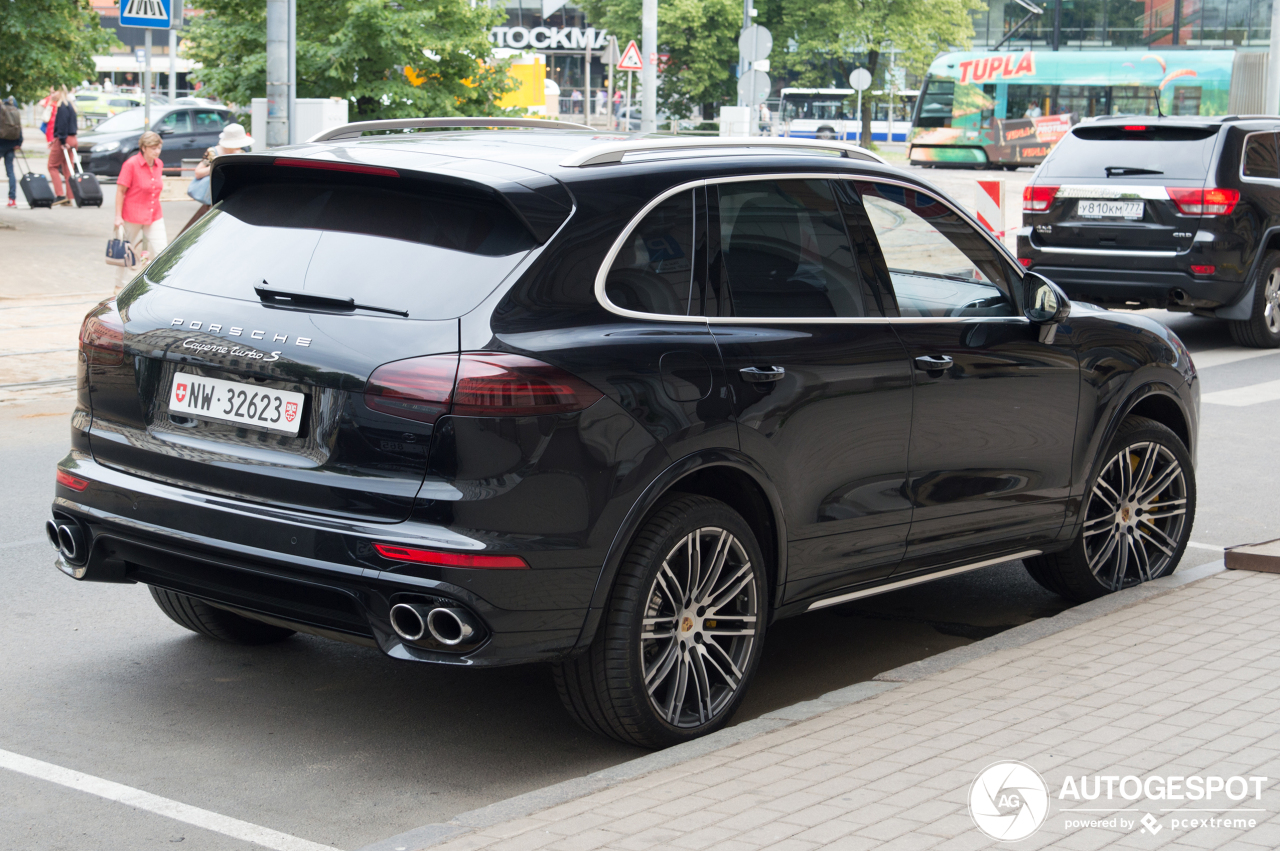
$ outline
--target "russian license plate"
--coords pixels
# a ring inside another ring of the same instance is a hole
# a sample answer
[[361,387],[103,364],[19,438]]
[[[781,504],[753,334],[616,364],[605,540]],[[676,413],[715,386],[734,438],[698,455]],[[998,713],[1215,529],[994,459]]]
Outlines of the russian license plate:
[[1079,200],[1077,204],[1077,216],[1089,218],[1107,218],[1142,219],[1144,212],[1144,202],[1138,201],[1084,200]]
[[283,432],[293,435],[298,433],[305,396],[301,393],[280,390],[181,372],[177,372],[173,380],[169,402],[169,409],[171,413]]

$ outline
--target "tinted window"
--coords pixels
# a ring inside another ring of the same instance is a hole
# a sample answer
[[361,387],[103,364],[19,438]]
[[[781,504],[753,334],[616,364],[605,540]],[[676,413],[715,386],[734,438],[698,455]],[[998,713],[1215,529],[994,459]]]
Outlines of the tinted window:
[[895,185],[860,181],[856,183],[891,280],[900,315],[931,317],[954,316],[1013,316],[1016,311],[1009,295],[1006,269],[995,249],[967,222],[928,193]]
[[240,187],[173,243],[147,270],[149,280],[178,288],[257,301],[253,287],[265,280],[274,287],[356,298],[363,303],[408,310],[411,318],[434,319],[455,317],[473,308],[500,283],[535,242],[509,210],[494,199],[420,186],[415,189],[396,180],[371,180],[366,183],[324,180],[253,184]]
[[1276,139],[1274,132],[1253,133],[1246,137],[1243,154],[1242,172],[1245,177],[1280,179],[1280,161],[1278,163]]
[[191,133],[190,112],[182,109],[182,111],[172,112],[163,117],[157,126],[159,130],[167,130],[177,133]]
[[841,213],[828,183],[821,180],[731,182],[718,185],[720,234],[723,263],[734,315],[757,317],[858,317],[867,315]]
[[199,133],[218,132],[226,125],[226,121],[223,113],[211,110],[198,110],[194,112],[195,132]]
[[639,312],[669,315],[691,315],[701,312],[700,295],[695,277],[694,256],[695,203],[693,191],[687,191],[665,200],[651,211],[632,232],[615,259],[606,281],[606,293],[610,302],[619,307]]
[[94,128],[94,132],[120,132],[143,129],[145,125],[145,110],[141,108],[134,108],[118,114],[101,122]]
[[1203,179],[1210,166],[1218,128],[1141,125],[1123,125],[1118,123],[1101,126],[1077,126],[1059,142],[1038,173],[1041,178],[1064,177],[1107,177],[1107,169],[1141,168],[1151,170],[1159,174],[1125,175],[1125,179],[1140,179],[1157,180],[1161,177]]

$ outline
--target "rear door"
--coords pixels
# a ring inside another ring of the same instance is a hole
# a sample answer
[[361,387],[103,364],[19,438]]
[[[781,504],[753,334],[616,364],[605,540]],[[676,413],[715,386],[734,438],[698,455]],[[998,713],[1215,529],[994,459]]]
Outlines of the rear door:
[[191,120],[191,110],[175,110],[166,114],[156,123],[155,128],[162,138],[163,144],[161,157],[165,167],[179,167],[183,158],[190,157],[195,145],[195,138]]
[[229,121],[227,113],[210,109],[197,109],[193,111],[194,150],[190,157],[203,156],[204,151],[217,144],[218,138],[222,129]]
[[1060,328],[1053,342],[1040,342],[1040,331],[1023,317],[1013,290],[1017,277],[1003,256],[964,219],[934,195],[905,184],[881,180],[852,181],[866,213],[867,233],[864,249],[895,294],[900,316],[892,322],[911,359],[914,384],[907,491],[914,508],[909,541],[900,573],[972,561],[999,550],[1035,548],[1056,536],[1064,521],[1070,485],[1079,393],[1079,370],[1069,327]]
[[712,240],[711,275],[722,296],[720,317],[709,320],[726,368],[743,451],[762,465],[780,493],[786,522],[789,554],[785,596],[790,600],[821,595],[846,586],[888,576],[903,556],[912,511],[904,490],[911,414],[911,375],[905,351],[885,317],[894,312],[891,293],[857,266],[844,213],[831,182],[823,178],[729,181],[708,186],[716,214],[708,231]]

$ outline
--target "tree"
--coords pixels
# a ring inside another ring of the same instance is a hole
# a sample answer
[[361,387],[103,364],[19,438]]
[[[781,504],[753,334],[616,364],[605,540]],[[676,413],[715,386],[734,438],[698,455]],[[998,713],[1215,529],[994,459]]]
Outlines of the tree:
[[52,85],[74,86],[83,80],[96,78],[93,56],[121,46],[113,34],[101,28],[98,14],[94,12],[88,0],[0,0],[0,93],[0,97],[14,96],[19,102],[32,102],[44,97]]
[[[488,33],[500,12],[469,0],[332,0],[297,4],[297,51],[298,97],[342,97],[350,100],[353,119],[502,114],[494,99],[516,87],[506,72],[506,62],[493,62]],[[202,15],[188,29],[186,55],[205,66],[191,75],[215,95],[239,105],[248,105],[253,97],[266,97],[266,12],[264,0],[201,0]]]
[[[773,32],[776,47],[773,54],[773,68],[796,75],[800,86],[847,87],[849,73],[857,67],[865,67],[873,76],[873,88],[884,87],[883,54],[890,49],[897,51],[897,64],[922,75],[934,57],[943,50],[969,47],[974,33],[970,12],[984,8],[984,0],[769,0],[762,4],[761,19]],[[861,138],[870,140],[872,113],[870,99],[865,97]]]
[[[741,27],[742,7],[740,0],[660,0],[658,12],[658,52],[670,55],[659,79],[657,102],[660,109],[674,116],[690,116],[701,104],[733,102],[736,98],[736,82],[732,69],[738,59],[737,39]],[[639,35],[641,23],[641,0],[583,0],[580,4],[594,25],[608,29],[624,46],[630,37]]]

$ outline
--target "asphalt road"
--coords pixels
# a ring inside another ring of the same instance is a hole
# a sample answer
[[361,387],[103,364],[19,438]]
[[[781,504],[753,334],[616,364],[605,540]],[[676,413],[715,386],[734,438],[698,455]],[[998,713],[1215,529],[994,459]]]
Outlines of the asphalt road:
[[[369,650],[300,635],[272,648],[231,648],[194,636],[163,617],[142,586],[77,584],[56,571],[41,528],[52,496],[52,466],[66,450],[67,399],[0,406],[0,573],[8,586],[0,601],[0,755],[19,754],[324,845],[350,849],[399,832],[637,756],[640,752],[582,732],[562,711],[545,668],[462,671],[395,662]],[[737,720],[744,720],[1062,609],[1066,603],[1035,585],[1015,562],[780,623],[770,634],[762,668]],[[1280,354],[1234,349],[1219,322],[1157,313],[1172,324],[1198,358],[1204,394],[1235,389],[1234,405],[1204,404],[1199,459],[1199,508],[1192,541],[1219,546],[1280,537],[1280,495],[1272,485],[1277,394],[1265,384],[1280,381]],[[0,767],[0,849],[247,849],[259,846]],[[1209,548],[1189,549],[1184,566],[1220,558]]]

